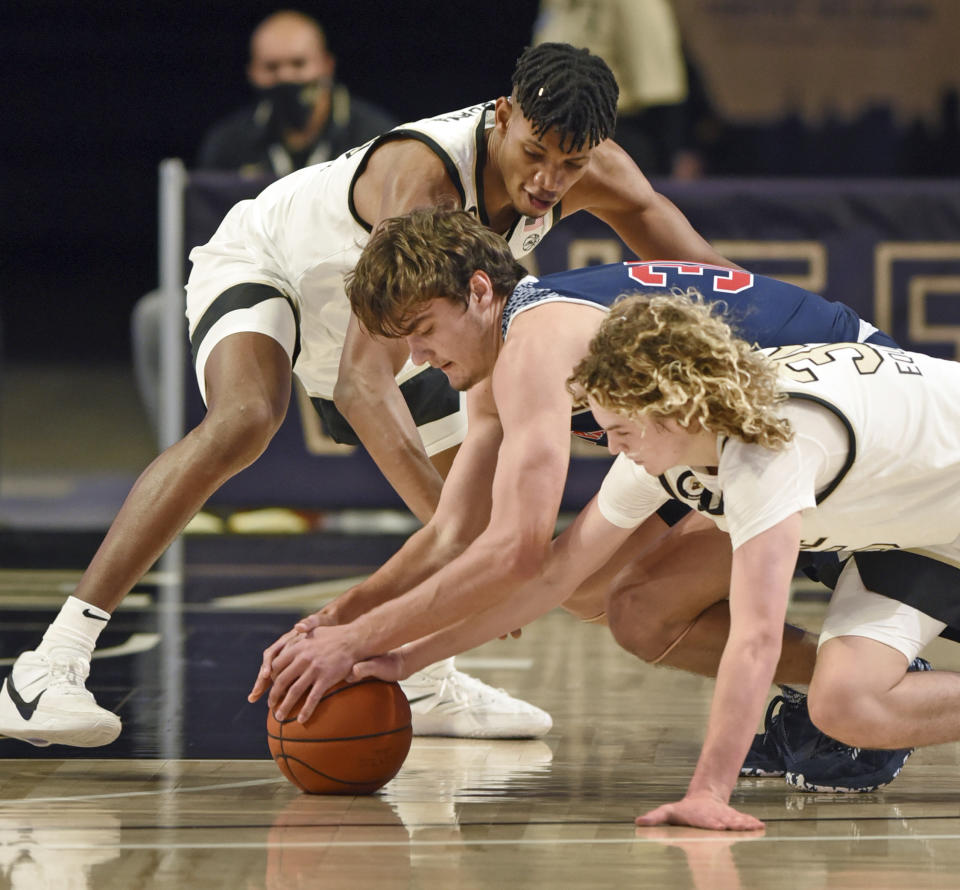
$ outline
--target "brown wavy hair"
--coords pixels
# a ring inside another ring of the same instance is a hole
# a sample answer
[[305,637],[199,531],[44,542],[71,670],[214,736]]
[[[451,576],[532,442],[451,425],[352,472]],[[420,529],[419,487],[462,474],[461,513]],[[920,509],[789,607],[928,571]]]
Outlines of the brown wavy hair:
[[411,322],[431,299],[442,297],[467,305],[469,298],[469,281],[475,271],[482,270],[490,277],[495,293],[500,296],[509,295],[527,271],[513,257],[508,243],[465,210],[434,207],[415,210],[405,215],[384,220],[378,227],[363,250],[358,263],[345,279],[345,289],[353,311],[364,328],[371,333],[390,338],[404,337],[410,332]]
[[778,415],[778,407],[785,398],[778,390],[776,365],[737,336],[719,314],[724,305],[706,303],[695,289],[686,292],[624,296],[615,303],[591,343],[588,355],[577,365],[566,385],[578,399],[592,398],[604,408],[629,417],[651,416],[658,419],[672,418],[685,428],[696,421],[706,430],[779,450],[793,437],[789,422]]

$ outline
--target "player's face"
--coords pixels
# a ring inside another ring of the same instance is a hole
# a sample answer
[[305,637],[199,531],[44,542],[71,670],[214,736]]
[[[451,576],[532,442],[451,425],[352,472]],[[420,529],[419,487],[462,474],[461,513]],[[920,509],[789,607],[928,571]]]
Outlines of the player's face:
[[623,453],[633,462],[644,467],[649,474],[659,475],[672,467],[690,465],[695,466],[716,463],[716,439],[699,433],[692,433],[672,419],[656,419],[648,417],[633,418],[601,407],[591,397],[589,404],[594,417],[607,433],[609,451],[615,455]]
[[465,391],[492,373],[499,349],[500,334],[496,314],[489,312],[483,302],[472,294],[466,310],[461,303],[442,297],[431,300],[413,320],[411,332],[405,337],[413,362],[417,364],[428,363],[444,372],[453,388],[459,391]]
[[561,136],[555,129],[538,136],[534,135],[532,124],[523,114],[518,105],[502,98],[497,105],[497,128],[503,138],[499,146],[498,160],[500,171],[510,201],[519,213],[533,217],[541,217],[558,203],[575,183],[583,176],[590,161],[592,149],[584,148],[577,151],[563,151],[560,146]]

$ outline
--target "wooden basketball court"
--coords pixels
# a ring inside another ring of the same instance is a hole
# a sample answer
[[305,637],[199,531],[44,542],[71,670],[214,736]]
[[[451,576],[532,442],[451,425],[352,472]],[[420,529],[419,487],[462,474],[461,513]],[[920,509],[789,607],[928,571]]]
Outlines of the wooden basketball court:
[[[234,567],[188,562],[189,595],[177,617],[158,609],[158,590],[144,584],[117,613],[90,682],[100,702],[119,711],[126,726],[119,742],[100,750],[38,749],[5,739],[0,745],[0,885],[13,890],[153,890],[157,888],[425,888],[575,887],[728,888],[953,888],[960,872],[960,745],[933,747],[914,754],[900,777],[883,792],[863,795],[796,794],[779,779],[741,779],[734,802],[767,821],[759,834],[712,833],[679,828],[634,829],[633,816],[683,793],[697,755],[711,695],[711,681],[640,664],[616,646],[606,631],[555,612],[525,630],[522,639],[493,642],[459,659],[459,667],[549,709],[556,724],[545,740],[520,742],[417,738],[400,775],[371,797],[320,797],[301,794],[283,778],[267,754],[262,709],[243,699],[255,672],[260,648],[304,609],[305,598],[330,586],[325,579],[292,584],[266,592],[258,582],[294,571],[298,578],[322,569],[307,562],[294,568],[281,562]],[[72,573],[2,572],[4,651],[44,628]],[[939,668],[960,668],[960,648],[937,641],[927,654]],[[822,602],[796,602],[791,618],[813,628],[823,611]],[[225,572],[232,587],[251,592],[218,597],[199,592]]]
[[[180,570],[158,567],[127,598],[102,635],[89,683],[99,702],[121,714],[125,731],[112,746],[86,751],[0,740],[0,890],[235,890],[305,890],[309,888],[584,888],[868,890],[956,888],[960,865],[960,745],[947,745],[916,752],[896,781],[881,793],[851,796],[795,793],[778,779],[741,779],[734,802],[766,821],[766,831],[752,836],[665,828],[635,830],[635,815],[682,794],[699,751],[712,689],[711,681],[639,663],[613,643],[605,629],[578,623],[559,611],[526,628],[521,639],[493,642],[457,660],[462,669],[550,710],[555,726],[543,741],[505,742],[417,739],[400,774],[377,795],[361,798],[304,796],[285,780],[267,754],[264,707],[245,702],[264,646],[344,585],[343,579],[371,571],[399,546],[405,535],[328,533],[315,535],[196,535],[185,538]],[[19,651],[34,646],[92,554],[135,474],[151,457],[150,439],[130,423],[139,409],[128,382],[92,379],[75,369],[69,374],[14,376],[3,404],[3,483],[0,498],[0,673]],[[36,404],[55,403],[70,440],[36,431]],[[823,600],[796,596],[791,619],[815,630],[822,618]],[[938,641],[925,653],[939,669],[960,669],[960,646]],[[76,389],[67,400],[52,397],[68,383]]]

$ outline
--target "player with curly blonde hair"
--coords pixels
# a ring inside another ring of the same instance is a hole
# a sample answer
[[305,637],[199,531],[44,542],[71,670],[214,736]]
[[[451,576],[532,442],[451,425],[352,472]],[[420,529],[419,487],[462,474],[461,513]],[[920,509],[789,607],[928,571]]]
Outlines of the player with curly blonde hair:
[[[354,664],[425,635],[437,649],[455,652],[513,630],[557,604],[586,621],[608,621],[619,643],[642,659],[709,675],[716,673],[729,630],[730,539],[705,515],[719,508],[690,474],[656,487],[655,503],[642,520],[620,535],[603,516],[589,511],[602,539],[588,558],[596,570],[586,576],[565,562],[561,545],[558,564],[549,556],[570,461],[570,432],[596,445],[621,444],[616,418],[607,430],[596,412],[575,410],[566,382],[618,298],[624,292],[659,295],[696,289],[723,305],[723,318],[747,341],[772,346],[827,339],[895,343],[843,304],[829,302],[798,287],[737,268],[689,261],[637,261],[584,268],[537,278],[514,264],[506,243],[497,241],[474,216],[461,210],[430,209],[387,220],[373,233],[346,285],[352,309],[367,329],[403,340],[416,363],[428,362],[466,395],[470,425],[435,515],[377,572],[280,638],[265,651],[252,699],[270,689],[268,702],[281,719],[303,695],[299,717],[305,720],[328,687],[348,674]],[[742,764],[747,774],[785,776],[788,753],[825,740],[808,718],[804,695],[794,692],[797,699],[772,718],[778,731],[761,733]],[[685,435],[700,423],[692,416],[688,432],[667,418],[647,435],[642,454],[662,471],[687,463],[717,463],[717,433]],[[909,752],[882,752],[878,760],[891,766],[884,774],[867,753],[845,749],[844,758],[831,760],[830,786],[861,787],[865,763],[874,787],[892,780]],[[777,682],[809,683],[816,655],[816,636],[782,624],[782,657],[776,671]],[[695,442],[705,456],[651,451],[651,446]],[[822,774],[813,763],[804,766],[807,785],[813,790]],[[534,595],[525,586],[539,576],[550,582]]]
[[[549,582],[571,584],[595,571],[619,541],[673,492],[699,493],[700,511],[729,533],[732,553],[729,594],[731,620],[702,751],[684,797],[639,816],[637,824],[674,823],[712,829],[755,829],[764,823],[729,803],[753,726],[763,711],[764,691],[780,656],[779,630],[788,604],[792,571],[799,551],[839,552],[845,557],[823,625],[809,696],[809,715],[818,728],[840,741],[818,749],[817,763],[800,749],[785,750],[788,783],[809,790],[875,790],[898,772],[914,747],[960,739],[960,674],[931,671],[918,653],[938,635],[960,641],[960,524],[955,507],[960,494],[960,417],[954,396],[960,384],[958,364],[885,346],[846,342],[751,350],[696,294],[628,297],[614,305],[567,382],[572,394],[584,400],[607,433],[615,461],[597,497],[555,543]],[[630,628],[646,621],[642,600],[634,599],[632,610],[611,611],[610,628],[619,641],[630,641]],[[844,744],[862,769],[855,783],[839,780],[845,765]],[[546,599],[546,591],[534,589],[524,599]]]
[[684,294],[624,296],[614,306],[592,342],[589,354],[578,364],[570,381],[573,394],[584,393],[604,408],[631,417],[674,418],[685,430],[696,424],[711,431],[780,450],[793,436],[788,422],[776,413],[784,397],[778,389],[776,366],[738,337],[719,313],[724,303],[706,303],[699,292],[691,288]]

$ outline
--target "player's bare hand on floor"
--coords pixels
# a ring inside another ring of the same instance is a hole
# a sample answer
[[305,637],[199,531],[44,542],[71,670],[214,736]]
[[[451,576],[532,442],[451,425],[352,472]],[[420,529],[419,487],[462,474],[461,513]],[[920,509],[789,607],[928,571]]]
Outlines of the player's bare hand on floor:
[[660,806],[635,819],[637,826],[646,826],[662,824],[685,825],[703,829],[748,831],[763,828],[765,823],[748,814],[739,812],[728,804],[709,794],[688,795],[678,802]]

